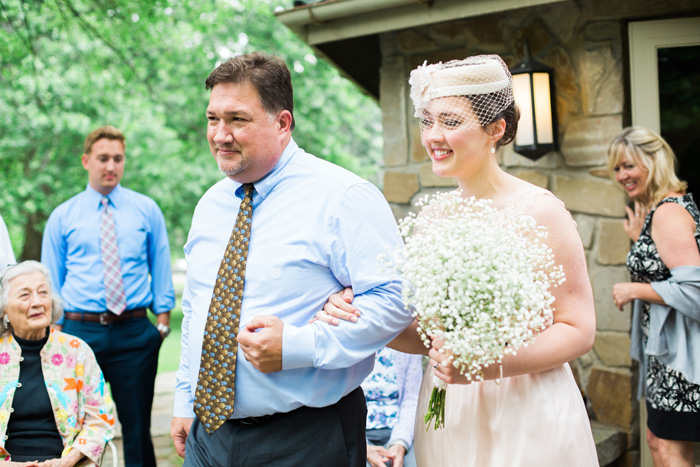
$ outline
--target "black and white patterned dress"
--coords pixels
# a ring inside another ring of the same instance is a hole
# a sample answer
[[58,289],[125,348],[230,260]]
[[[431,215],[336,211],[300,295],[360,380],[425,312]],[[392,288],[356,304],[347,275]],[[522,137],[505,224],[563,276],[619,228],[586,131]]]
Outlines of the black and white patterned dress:
[[[648,426],[657,437],[668,439],[694,441],[700,432],[700,386],[687,381],[681,373],[666,366],[654,356],[647,356],[646,390],[647,394],[647,406],[649,414]],[[651,236],[651,228],[652,218],[656,210],[660,205],[671,202],[679,204],[691,214],[696,224],[695,238],[700,250],[700,213],[690,193],[680,197],[671,197],[663,199],[647,216],[638,239],[632,246],[627,258],[627,266],[633,281],[647,283],[667,280],[671,275],[670,271],[662,261]],[[649,333],[649,304],[645,303],[641,321],[644,346],[647,342]]]

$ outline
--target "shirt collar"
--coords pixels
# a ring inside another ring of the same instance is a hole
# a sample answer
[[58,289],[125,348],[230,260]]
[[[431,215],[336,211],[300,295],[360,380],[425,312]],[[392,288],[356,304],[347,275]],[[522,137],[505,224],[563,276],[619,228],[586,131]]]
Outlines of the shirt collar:
[[89,202],[99,210],[101,205],[101,199],[105,196],[109,199],[110,204],[117,208],[118,208],[122,199],[122,191],[121,186],[119,183],[108,195],[103,195],[90,186],[90,184],[88,183],[85,191],[89,199]]
[[[293,160],[299,147],[291,137],[290,140],[275,166],[266,176],[254,183],[255,192],[264,200],[282,178],[285,167]],[[237,197],[242,199],[244,195],[242,184],[229,179],[232,183]]]

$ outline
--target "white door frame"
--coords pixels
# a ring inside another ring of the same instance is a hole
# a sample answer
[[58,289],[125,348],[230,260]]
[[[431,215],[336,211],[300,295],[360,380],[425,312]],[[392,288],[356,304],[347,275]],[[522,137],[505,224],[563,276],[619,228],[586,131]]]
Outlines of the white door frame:
[[660,48],[700,45],[700,17],[663,20],[633,22],[629,22],[630,76],[631,92],[632,124],[645,126],[660,133],[657,51]]

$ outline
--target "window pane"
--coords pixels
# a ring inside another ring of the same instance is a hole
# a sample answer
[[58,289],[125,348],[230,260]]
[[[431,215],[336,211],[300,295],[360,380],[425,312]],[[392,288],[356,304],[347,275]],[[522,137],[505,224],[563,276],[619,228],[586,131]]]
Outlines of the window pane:
[[700,46],[658,48],[659,88],[661,133],[673,149],[679,161],[678,176],[689,183],[689,191],[694,193],[696,202],[700,202]]

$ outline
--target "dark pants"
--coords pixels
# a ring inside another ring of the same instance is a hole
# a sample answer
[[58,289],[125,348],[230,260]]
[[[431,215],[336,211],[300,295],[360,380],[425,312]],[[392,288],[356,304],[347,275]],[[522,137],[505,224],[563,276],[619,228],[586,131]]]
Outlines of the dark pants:
[[334,405],[322,408],[302,407],[286,414],[278,414],[270,420],[256,425],[248,425],[230,420],[210,436],[204,429],[196,418],[187,439],[184,467],[364,467],[366,458],[365,426],[366,408],[364,396],[361,389],[357,388]]
[[124,461],[126,467],[151,467],[156,465],[155,456],[150,432],[151,414],[159,350],[162,340],[161,335],[145,316],[126,320],[107,325],[91,322],[65,320],[63,331],[81,338],[92,348],[106,379],[110,384],[122,430],[124,449]]

